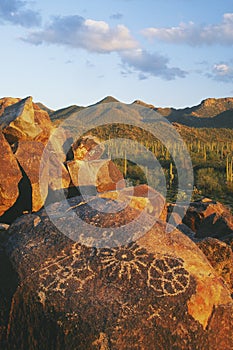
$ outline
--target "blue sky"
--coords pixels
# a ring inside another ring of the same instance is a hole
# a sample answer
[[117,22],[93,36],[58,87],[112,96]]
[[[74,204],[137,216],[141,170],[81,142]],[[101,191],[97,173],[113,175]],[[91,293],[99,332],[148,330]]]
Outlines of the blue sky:
[[48,1],[44,0],[0,0],[1,61],[0,68],[0,96],[24,97],[32,94],[34,101],[41,101],[53,110],[74,104],[87,106],[94,103],[108,95],[112,95],[122,102],[130,103],[137,99],[159,106],[183,107],[198,104],[203,98],[233,96],[233,0],[69,0]]

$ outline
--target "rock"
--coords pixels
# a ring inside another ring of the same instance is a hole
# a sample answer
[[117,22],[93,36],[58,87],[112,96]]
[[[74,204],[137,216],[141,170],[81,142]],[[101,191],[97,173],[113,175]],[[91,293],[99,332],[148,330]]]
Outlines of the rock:
[[[176,229],[171,232],[166,232],[166,223],[158,222],[141,236],[138,231],[142,232],[135,220],[142,212],[127,205],[124,210],[115,210],[122,205],[119,201],[106,198],[94,198],[87,203],[79,196],[68,200],[70,209],[66,209],[67,202],[54,203],[47,210],[56,222],[52,223],[43,209],[35,215],[25,215],[11,225],[6,250],[10,261],[19,277],[19,285],[13,297],[8,327],[8,348],[13,349],[41,349],[41,343],[44,349],[75,349],[82,350],[109,349],[113,350],[148,349],[183,349],[187,350],[200,349],[219,349],[230,350],[233,346],[233,303],[228,289],[196,244]],[[108,247],[96,244],[103,238],[116,243]],[[74,233],[75,242],[63,233],[62,228]],[[85,231],[77,221],[77,217],[87,224]],[[148,225],[148,215],[144,216],[142,228]],[[121,241],[125,237],[129,237],[130,241],[122,246]],[[136,230],[135,235],[130,234],[131,222]],[[35,220],[38,216],[42,220],[35,225]],[[107,237],[105,232],[110,232],[111,236]],[[122,235],[117,233],[117,229],[121,230]]]
[[[6,98],[0,99],[0,116],[3,115],[6,108],[11,106],[11,108],[6,110],[8,117],[6,118],[10,119],[16,117],[17,113],[17,109],[21,109],[20,105],[29,105],[23,107],[23,113],[27,113],[27,116],[21,116],[19,119],[19,115],[17,118],[16,126],[20,119],[21,129],[21,132],[24,133],[23,127],[23,123],[32,123],[33,129],[37,129],[40,133],[34,139],[45,144],[46,144],[48,140],[50,135],[54,128],[48,113],[44,110],[40,109],[38,105],[32,102],[32,98],[28,97],[27,99],[22,100],[19,98]],[[11,143],[17,139],[12,135],[7,136],[7,137]],[[23,138],[25,140],[25,134]],[[41,129],[39,131],[38,127]],[[16,132],[14,129],[14,134]],[[15,124],[15,120],[13,123]],[[31,137],[28,139],[32,139]]]
[[2,216],[16,201],[19,195],[18,185],[22,177],[22,175],[16,159],[12,152],[11,148],[0,130],[0,162],[1,166],[0,179],[0,216]]
[[124,178],[120,171],[114,163],[111,160],[101,159],[100,160],[84,161],[80,160],[76,160],[67,162],[67,166],[72,180],[73,185],[77,187],[86,186],[92,186],[96,187],[97,191],[101,192],[114,190],[122,188],[125,186]]
[[20,101],[20,98],[5,97],[0,99],[0,117],[4,112],[5,108],[12,105],[13,104],[15,104]]
[[36,105],[38,104],[33,103],[34,114],[34,118],[36,125],[38,125],[42,131],[35,139],[36,141],[41,142],[46,145],[52,132],[54,129],[53,125],[50,119],[49,114],[45,111],[41,109]]
[[55,191],[68,188],[70,184],[71,180],[71,178],[69,174],[67,169],[61,161],[60,159],[60,155],[55,153],[50,153],[49,156],[50,161],[49,174],[49,179],[48,184],[49,182],[49,188],[53,191]]
[[207,238],[196,244],[203,252],[219,276],[221,276],[228,286],[233,296],[233,253],[230,246],[223,242],[217,239],[211,238]]
[[35,212],[41,209],[44,204],[46,198],[48,194],[48,187],[43,187],[43,193],[40,189],[40,185],[39,180],[41,160],[44,149],[44,145],[40,142],[32,141],[19,141],[17,149],[15,155],[19,163],[30,181],[31,186],[32,200],[32,211]]
[[11,300],[14,293],[16,289],[18,283],[17,276],[10,263],[10,262],[5,253],[5,244],[8,238],[8,231],[9,225],[5,224],[0,224],[0,349],[7,349],[6,339],[7,335],[7,327],[11,304]]
[[73,158],[75,160],[87,160],[85,161],[91,160],[95,160],[100,159],[100,158],[103,153],[105,149],[104,145],[101,144],[100,140],[96,137],[91,135],[87,135],[87,136],[82,137],[72,144]]
[[191,203],[189,208],[186,214],[183,219],[183,223],[190,227],[192,231],[196,233],[195,237],[199,238],[212,237],[222,239],[233,233],[233,217],[230,212],[223,204],[219,203],[207,198],[203,199],[203,200]]
[[164,197],[159,193],[155,190],[151,188],[146,185],[140,185],[133,187],[128,187],[121,190],[105,192],[100,194],[99,197],[104,198],[120,201],[127,203],[131,207],[140,211],[144,210],[148,213],[156,218],[166,222],[167,214],[167,209]]
[[43,132],[39,125],[35,121],[35,117],[32,100],[32,97],[28,97],[16,103],[5,108],[3,113],[0,118],[0,126],[6,138],[10,144],[20,140],[32,140],[39,136]]
[[7,231],[10,226],[10,225],[4,223],[0,223],[0,232],[4,232]]

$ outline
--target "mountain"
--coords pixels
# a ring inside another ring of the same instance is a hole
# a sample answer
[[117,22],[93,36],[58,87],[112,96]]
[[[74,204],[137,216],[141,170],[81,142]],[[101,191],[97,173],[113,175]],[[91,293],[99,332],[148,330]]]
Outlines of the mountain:
[[192,107],[188,107],[183,109],[165,108],[155,108],[155,111],[166,117],[169,121],[174,122],[193,127],[220,128],[233,128],[233,98],[229,97],[227,98],[218,98],[220,99],[210,98],[204,100],[198,105]]
[[106,97],[95,103],[88,106],[88,107],[92,107],[107,103],[112,103],[121,102],[114,97],[112,96],[106,96]]
[[77,114],[80,111],[86,107],[84,107],[75,105],[71,105],[71,106],[66,107],[52,112],[50,115],[51,120],[56,124],[58,124],[68,118],[72,116]]
[[51,109],[46,106],[42,103],[40,102],[36,102],[36,105],[42,110],[46,111],[49,115],[53,113],[55,111]]
[[[222,128],[233,129],[233,97],[228,97],[224,98],[208,98],[204,100],[199,104],[191,107],[177,109],[172,107],[156,107],[152,104],[147,103],[138,99],[131,104],[132,106],[136,105],[144,107],[155,111],[166,118],[171,122],[194,128]],[[66,119],[73,116],[75,117],[79,112],[87,107],[74,105],[68,106],[55,111],[49,108],[39,101],[37,105],[40,109],[48,113],[53,123],[57,125]],[[107,96],[89,107],[97,107],[107,103],[109,103],[109,107],[114,108],[114,103],[121,102],[112,96]],[[16,103],[21,99],[3,98],[0,101],[0,115],[7,106],[7,103]]]
[[[191,127],[198,128],[233,128],[233,97],[227,97],[225,98],[209,98],[204,100],[199,104],[195,106],[180,109],[176,109],[172,107],[167,107],[163,108],[154,106],[153,104],[149,104],[140,100],[135,100],[131,105],[137,105],[151,109],[157,112],[168,119],[171,122],[180,124]],[[69,117],[74,115],[86,107],[73,105],[56,111],[49,112],[51,120],[57,124]],[[112,96],[107,96],[96,103],[87,107],[91,107],[98,106],[107,103],[121,102]]]

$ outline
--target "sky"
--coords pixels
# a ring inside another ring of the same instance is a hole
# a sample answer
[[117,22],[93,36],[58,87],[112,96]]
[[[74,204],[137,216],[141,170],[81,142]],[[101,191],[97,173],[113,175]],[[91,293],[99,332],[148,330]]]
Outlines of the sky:
[[171,106],[177,108],[196,105],[206,98],[211,97],[219,98],[233,96],[233,0],[81,0],[58,0],[54,1],[40,0],[0,0],[0,97],[20,97],[33,96],[34,102],[41,102],[53,110],[72,105],[87,106],[95,103],[109,94],[124,103],[132,103],[136,98],[161,108]]

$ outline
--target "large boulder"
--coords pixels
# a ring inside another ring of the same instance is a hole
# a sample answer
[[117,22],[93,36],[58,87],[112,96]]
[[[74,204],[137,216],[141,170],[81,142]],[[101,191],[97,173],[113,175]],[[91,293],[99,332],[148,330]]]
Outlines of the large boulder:
[[220,239],[225,239],[229,235],[233,235],[233,217],[229,209],[222,204],[208,198],[205,198],[201,200],[191,203],[183,219],[183,223],[190,227],[192,231],[196,232],[195,237],[201,239],[207,237],[212,237]]
[[0,177],[0,216],[2,216],[16,201],[19,195],[18,185],[22,177],[22,174],[19,167],[16,159],[13,153],[9,144],[0,130],[0,162],[1,166]]
[[[199,248],[188,238],[176,229],[166,231],[166,224],[158,220],[151,228],[149,216],[145,214],[141,226],[136,222],[142,211],[128,206],[123,210],[118,210],[122,203],[108,198],[93,198],[86,202],[80,197],[69,199],[69,209],[66,201],[53,204],[47,208],[51,220],[44,210],[32,215],[25,215],[11,225],[6,246],[8,257],[18,275],[19,285],[13,297],[8,327],[8,346],[10,350],[19,349],[70,349],[87,350],[106,349],[117,350],[148,349],[152,350],[177,349],[191,350],[196,349],[218,349],[231,350],[233,346],[233,305],[229,290],[215,271]],[[130,231],[128,227],[135,227],[135,235]],[[128,236],[129,242],[122,243]],[[143,234],[142,227],[147,229]],[[108,246],[107,242],[115,243]],[[87,225],[82,226],[81,221]],[[68,239],[67,232],[71,234]]]
[[39,125],[35,122],[35,118],[32,100],[32,97],[28,97],[20,101],[5,108],[3,113],[0,118],[0,125],[3,132],[9,143],[13,143],[20,140],[32,140],[39,136],[43,132]]
[[[53,125],[47,112],[41,109],[37,104],[33,103],[31,97],[24,99],[7,97],[0,99],[0,119],[2,115],[2,123],[5,117],[5,122],[4,126],[7,137],[11,143],[16,141],[20,139],[34,139],[43,143],[46,144],[49,138],[51,133],[54,129]],[[28,124],[31,124],[33,135],[30,133],[28,133]],[[18,126],[21,130],[15,130]],[[25,126],[26,124],[26,128],[24,131]],[[7,127],[7,123],[9,124]]]
[[67,165],[72,181],[72,182],[75,187],[88,186],[92,186],[96,188],[98,192],[110,191],[122,188],[125,186],[124,178],[122,174],[115,164],[111,160],[107,159],[102,159],[98,160],[92,160],[88,161],[84,160],[78,160],[68,161]]

